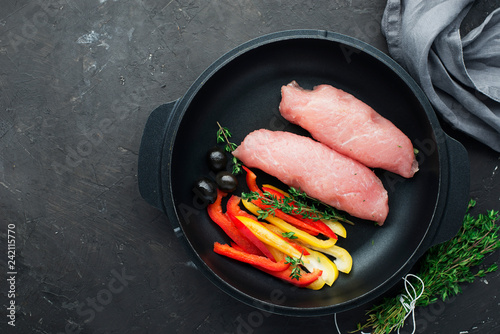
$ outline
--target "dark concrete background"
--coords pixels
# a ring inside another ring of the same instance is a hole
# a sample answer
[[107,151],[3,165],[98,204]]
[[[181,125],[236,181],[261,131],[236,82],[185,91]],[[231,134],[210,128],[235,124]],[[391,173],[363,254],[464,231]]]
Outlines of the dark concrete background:
[[[126,0],[39,0],[23,1],[1,0],[0,13],[0,207],[2,256],[0,263],[3,278],[7,273],[7,224],[15,224],[16,246],[16,328],[7,325],[8,287],[4,278],[1,285],[0,333],[336,333],[332,316],[297,318],[263,313],[233,299],[216,288],[194,268],[163,214],[145,203],[137,189],[137,156],[143,128],[150,112],[157,106],[181,97],[207,66],[237,45],[264,34],[281,30],[307,28],[335,31],[360,39],[387,53],[387,48],[379,26],[386,1],[335,0],[331,1],[233,0],[192,1]],[[447,302],[441,302],[417,311],[418,333],[500,333],[500,303],[498,296],[500,273],[496,272],[465,287],[463,293]],[[473,214],[500,208],[499,154],[444,125],[446,131],[467,146],[471,163],[471,197],[479,202]],[[341,332],[346,333],[365,320],[362,308],[338,315]],[[462,28],[469,31],[486,14],[500,5],[498,1],[482,1]],[[499,252],[487,258],[488,264],[500,260]]]

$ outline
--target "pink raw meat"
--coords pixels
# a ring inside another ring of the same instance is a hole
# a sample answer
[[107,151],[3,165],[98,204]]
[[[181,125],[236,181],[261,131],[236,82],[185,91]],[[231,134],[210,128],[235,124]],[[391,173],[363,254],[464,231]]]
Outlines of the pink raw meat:
[[418,169],[418,165],[410,139],[392,123],[380,115],[369,106],[348,93],[328,85],[320,85],[311,90],[302,89],[297,82],[293,81],[281,89],[282,99],[279,108],[283,117],[292,123],[296,124],[309,131],[312,137],[333,149],[362,163],[370,168],[381,168],[395,173],[407,178],[412,177]]
[[277,178],[289,186],[302,190],[310,196],[359,218],[375,221],[382,226],[388,214],[388,195],[381,181],[369,168],[354,160],[336,152],[325,145],[310,138],[287,132],[261,129],[250,133],[232,154],[242,161],[246,166],[257,168]]

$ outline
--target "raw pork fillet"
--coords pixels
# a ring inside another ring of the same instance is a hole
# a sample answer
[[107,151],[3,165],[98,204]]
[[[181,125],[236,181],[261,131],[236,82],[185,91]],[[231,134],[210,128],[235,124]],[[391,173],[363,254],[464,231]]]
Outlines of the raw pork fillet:
[[354,160],[336,152],[325,145],[310,138],[287,132],[261,129],[251,132],[232,154],[242,161],[246,166],[257,168],[277,178],[289,186],[302,190],[310,196],[356,217],[374,221],[382,225],[388,214],[388,196],[381,181],[369,168]]
[[372,108],[348,93],[328,85],[320,85],[311,90],[302,89],[297,82],[293,81],[281,89],[282,99],[279,107],[281,115],[290,122],[298,125],[310,132],[312,137],[333,149],[360,162],[369,167],[380,168],[393,172],[407,178],[411,178],[418,169],[418,165],[410,139],[392,123],[377,113]]

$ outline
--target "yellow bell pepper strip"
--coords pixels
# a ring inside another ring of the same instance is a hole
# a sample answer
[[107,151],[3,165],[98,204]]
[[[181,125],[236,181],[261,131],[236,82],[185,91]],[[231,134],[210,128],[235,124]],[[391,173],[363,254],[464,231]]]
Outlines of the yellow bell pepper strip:
[[321,278],[324,280],[327,285],[331,286],[337,279],[339,275],[339,271],[335,263],[331,261],[328,257],[319,251],[315,251],[311,249],[307,249],[310,255],[305,256],[309,261],[309,263],[303,265],[310,271],[312,271],[316,268],[322,270],[322,274]]
[[[271,246],[267,245],[269,250],[273,256],[275,260],[275,262],[278,262],[286,259],[286,255],[284,253],[277,249]],[[243,249],[233,242],[231,242],[231,247],[243,251]],[[305,248],[299,245],[299,247],[300,247],[305,250]],[[267,225],[272,226],[271,224],[267,224]]]
[[353,263],[352,257],[348,251],[341,247],[335,245],[329,248],[325,248],[309,247],[325,254],[333,256],[335,258],[333,261],[337,267],[339,271],[347,274],[351,271]]
[[284,261],[275,262],[266,257],[248,253],[234,248],[226,244],[215,242],[214,245],[214,251],[218,254],[226,256],[236,260],[250,264],[266,270],[270,272],[281,272],[287,269],[290,265]]
[[236,218],[236,216],[244,216],[254,220],[258,222],[256,217],[241,209],[239,205],[241,198],[233,194],[228,201],[226,206],[227,210],[226,214],[231,220],[237,229],[258,248],[262,253],[264,255],[273,260],[275,260],[275,258],[266,245],[259,240],[249,229]]
[[228,194],[219,190],[217,191],[217,197],[215,202],[207,206],[207,211],[210,217],[229,237],[232,240],[238,245],[246,252],[258,255],[262,255],[262,252],[252,243],[245,237],[241,233],[234,225],[226,214],[223,213],[221,204],[222,198]]
[[292,278],[292,270],[291,266],[287,269],[283,271],[271,271],[257,266],[255,267],[265,272],[282,280],[292,284],[299,287],[306,287],[310,285],[318,279],[322,275],[322,271],[318,269],[314,269],[314,272],[308,273],[303,270],[299,279]]
[[254,220],[244,216],[237,216],[236,218],[240,220],[256,237],[264,243],[277,249],[281,251],[285,254],[291,257],[295,258],[299,258],[303,255],[287,242],[282,239],[267,229],[259,223]]
[[[291,213],[290,216],[300,220],[306,224],[316,229],[321,233],[327,237],[337,239],[337,235],[332,231],[330,227],[320,220],[307,218],[303,217],[301,214],[295,213]],[[267,185],[263,185],[262,190],[269,193],[274,196],[279,200],[283,200],[285,197],[289,197],[290,195],[280,189],[273,186]],[[300,208],[294,206],[297,211]],[[287,219],[280,217],[286,221]],[[289,203],[292,205],[294,203]]]
[[[330,238],[326,240],[322,240],[315,237],[293,226],[282,219],[276,217],[269,215],[264,219],[276,226],[285,232],[294,232],[295,236],[301,241],[307,245],[312,246],[319,248],[327,248],[331,247],[335,244],[337,240]],[[245,208],[255,215],[258,215],[259,207],[247,200],[241,200]]]
[[325,284],[325,282],[321,275],[315,281],[310,284],[306,286],[305,287],[312,290],[319,290],[323,288]]
[[286,255],[284,253],[277,249],[271,246],[268,247],[268,248],[270,252],[271,252],[274,257],[277,263],[278,262],[286,259]]
[[276,262],[274,257],[265,244],[254,235],[252,231],[230,212],[227,213],[233,223],[238,230],[260,250],[265,256],[274,262]]
[[[278,196],[278,193],[283,196],[286,197],[290,197],[290,194],[285,191],[274,186],[269,184],[264,184],[263,183],[262,188],[265,191],[270,191],[268,190],[274,191]],[[293,203],[294,202],[290,203],[293,204]]]
[[286,241],[304,255],[308,255],[310,254],[306,248],[299,244],[288,238],[283,237],[283,233],[284,233],[281,229],[274,225],[270,224],[267,224],[269,225],[265,227],[269,230]]
[[345,238],[347,237],[347,232],[343,224],[338,221],[334,220],[330,220],[322,219],[321,221],[327,225],[336,235]]

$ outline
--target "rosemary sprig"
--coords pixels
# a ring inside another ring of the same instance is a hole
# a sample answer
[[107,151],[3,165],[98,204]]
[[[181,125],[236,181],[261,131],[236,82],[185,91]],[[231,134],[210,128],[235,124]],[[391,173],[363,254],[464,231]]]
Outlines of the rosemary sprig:
[[292,196],[279,198],[268,192],[263,192],[262,195],[257,192],[242,193],[242,198],[252,201],[253,200],[260,200],[269,207],[258,211],[259,215],[258,218],[265,219],[269,214],[274,215],[275,210],[280,210],[288,214],[300,215],[304,218],[316,220],[323,219],[333,219],[354,225],[354,224],[334,208],[307,195],[306,193],[291,187],[287,192]]
[[[237,147],[237,145],[229,140],[232,136],[230,132],[227,127],[222,127],[220,123],[218,121],[217,124],[219,128],[217,132],[217,143],[221,143],[226,142],[225,149],[227,152],[231,152],[235,150]],[[233,164],[232,173],[236,175],[240,173],[242,170],[241,165],[242,167],[242,163],[236,157],[232,156],[232,160],[231,160]]]
[[[425,288],[423,294],[416,302],[416,306],[427,306],[439,300],[444,300],[462,292],[460,284],[473,282],[476,278],[485,276],[486,274],[497,270],[498,266],[495,262],[487,268],[472,269],[481,264],[485,256],[500,247],[499,231],[500,227],[497,223],[499,218],[498,211],[489,211],[485,215],[479,214],[476,218],[467,213],[464,218],[463,225],[458,234],[452,239],[444,243],[431,247],[420,261],[416,275],[422,279]],[[357,331],[370,328],[373,334],[384,334],[399,330],[404,324],[405,310],[398,298],[384,298],[381,303],[375,306],[366,313],[368,318],[365,324],[358,324]],[[421,282],[414,282],[415,291],[421,291]],[[468,208],[475,206],[475,201],[471,200]]]
[[299,280],[301,276],[301,270],[300,266],[304,264],[302,258],[302,253],[300,257],[301,258],[293,258],[287,255],[286,258],[286,262],[284,263],[288,263],[290,264],[292,268],[290,276],[293,279]]

